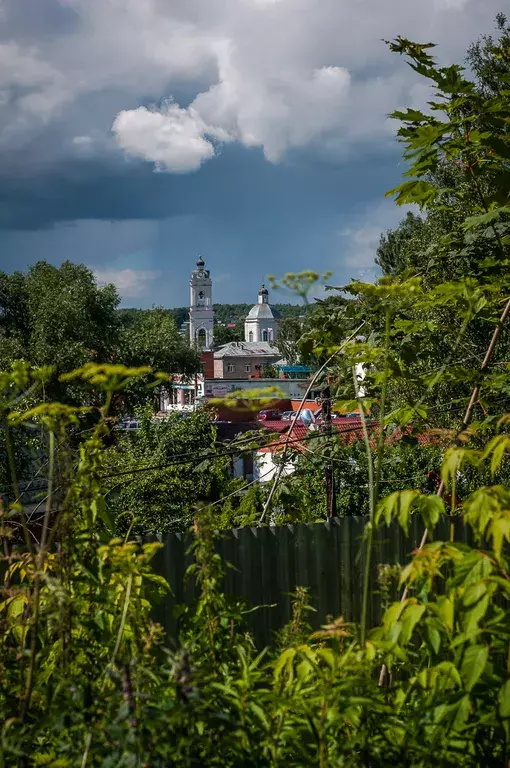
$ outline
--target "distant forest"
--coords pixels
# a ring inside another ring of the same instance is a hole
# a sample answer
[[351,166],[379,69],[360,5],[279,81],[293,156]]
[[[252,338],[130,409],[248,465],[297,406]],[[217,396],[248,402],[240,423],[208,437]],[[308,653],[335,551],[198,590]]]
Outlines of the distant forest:
[[[214,304],[216,322],[222,324],[237,323],[242,322],[254,304]],[[304,305],[300,305],[276,303],[271,305],[273,308],[281,313],[282,317],[299,317],[305,313]],[[133,326],[140,315],[148,310],[132,308],[128,308],[118,310],[120,316],[123,324],[127,327]],[[189,307],[180,307],[165,310],[175,321],[178,328],[188,320]]]

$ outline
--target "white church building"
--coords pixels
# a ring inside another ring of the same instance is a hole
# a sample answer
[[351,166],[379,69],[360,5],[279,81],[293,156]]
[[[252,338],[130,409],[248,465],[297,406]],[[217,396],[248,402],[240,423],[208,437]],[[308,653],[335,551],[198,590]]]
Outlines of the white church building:
[[[214,347],[214,312],[212,291],[213,283],[210,272],[206,267],[204,259],[200,255],[189,280],[190,292],[189,320],[186,330],[191,344],[199,346],[202,351],[203,372],[195,376],[192,382],[179,375],[174,376],[170,396],[162,395],[161,410],[193,410],[197,402],[203,398],[223,396],[230,392],[260,387],[260,379],[265,377],[265,369],[279,362],[282,357],[275,344],[278,337],[278,325],[282,315],[269,304],[269,292],[263,284],[258,292],[257,303],[253,305],[244,321],[244,341],[232,342]],[[283,377],[278,380],[278,386],[291,398],[301,398],[307,384],[306,380]]]
[[253,306],[245,320],[245,342],[267,342],[270,344],[276,340],[278,335],[278,323],[281,318],[280,313],[271,307],[269,303],[269,296],[268,291],[263,284],[258,294],[258,302]]
[[[214,347],[214,312],[212,296],[212,282],[210,271],[206,269],[204,259],[200,256],[197,261],[189,282],[190,288],[190,302],[188,331],[191,344],[197,344],[203,351],[211,351]],[[267,343],[271,349],[278,336],[278,324],[281,318],[281,314],[269,304],[269,294],[264,284],[259,291],[257,303],[252,307],[244,321],[245,344],[254,344]]]

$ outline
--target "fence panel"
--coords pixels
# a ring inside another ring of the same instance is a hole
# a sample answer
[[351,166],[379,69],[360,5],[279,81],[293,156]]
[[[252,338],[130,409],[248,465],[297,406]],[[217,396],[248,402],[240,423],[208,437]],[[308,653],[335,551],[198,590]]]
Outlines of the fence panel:
[[[313,627],[318,627],[330,617],[342,616],[348,621],[360,621],[361,612],[364,560],[363,538],[366,518],[360,517],[336,518],[326,523],[289,525],[271,528],[246,528],[220,532],[215,548],[226,562],[225,590],[230,596],[243,599],[249,608],[262,607],[247,616],[247,623],[258,644],[269,644],[273,642],[275,632],[287,623],[291,616],[291,594],[297,586],[308,586],[314,611],[308,618]],[[174,615],[175,605],[192,605],[198,594],[192,581],[184,582],[184,574],[192,559],[188,551],[192,540],[191,534],[169,534],[162,539],[164,545],[155,562],[156,571],[168,580],[172,591],[156,609],[156,617],[164,626],[171,640],[178,636],[179,622]],[[420,518],[412,516],[408,538],[396,524],[377,530],[371,572],[371,587],[369,609],[369,623],[373,625],[379,622],[382,613],[378,585],[378,564],[406,564],[421,538],[424,528]],[[449,520],[443,520],[436,529],[435,538],[444,540],[449,538]],[[461,521],[456,521],[456,540],[467,541],[467,532]]]

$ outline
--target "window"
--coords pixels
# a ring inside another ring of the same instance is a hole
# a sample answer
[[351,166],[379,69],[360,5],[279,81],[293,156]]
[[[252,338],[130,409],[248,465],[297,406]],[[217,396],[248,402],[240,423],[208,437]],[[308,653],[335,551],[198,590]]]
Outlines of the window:
[[267,330],[263,330],[262,333],[262,340],[263,342],[267,342],[268,340],[268,334]]
[[252,369],[252,367],[251,363],[247,363],[245,366],[245,368],[246,372],[251,373]]
[[254,338],[253,340],[253,333],[254,332],[250,331],[248,336],[248,340],[249,342],[253,342]]
[[235,364],[231,363],[230,362],[227,366],[227,371],[228,373],[232,373],[235,372]]
[[207,338],[205,328],[200,328],[202,329],[199,329],[196,335],[197,340],[200,347],[205,347]]

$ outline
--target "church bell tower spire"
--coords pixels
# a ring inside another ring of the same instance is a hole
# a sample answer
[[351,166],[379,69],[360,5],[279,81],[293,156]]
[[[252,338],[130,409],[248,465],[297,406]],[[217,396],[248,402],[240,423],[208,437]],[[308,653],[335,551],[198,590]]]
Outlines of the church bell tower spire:
[[202,350],[209,351],[213,349],[214,321],[214,311],[212,301],[212,282],[209,270],[205,269],[205,261],[200,255],[190,278],[190,300],[189,321],[190,342],[193,344],[197,343]]

